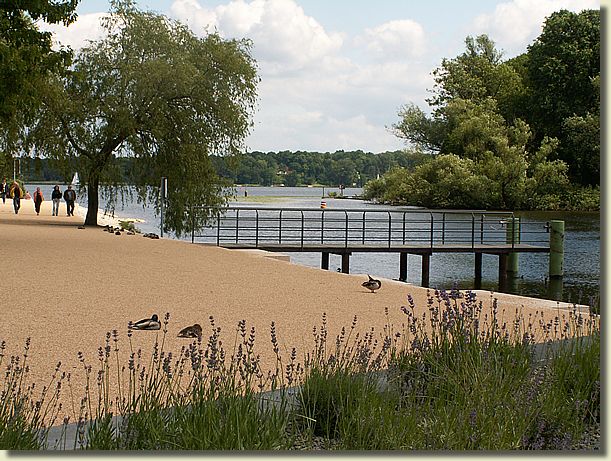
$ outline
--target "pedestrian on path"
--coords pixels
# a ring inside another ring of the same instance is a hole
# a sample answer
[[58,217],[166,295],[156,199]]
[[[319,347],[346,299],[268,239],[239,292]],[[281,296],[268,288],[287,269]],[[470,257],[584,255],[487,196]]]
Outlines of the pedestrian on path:
[[22,197],[22,192],[20,187],[18,183],[15,181],[11,187],[10,192],[10,196],[12,197],[15,214],[18,214],[18,212],[20,208],[20,201]]
[[4,205],[5,204],[6,198],[7,194],[8,196],[10,192],[9,189],[9,187],[6,181],[6,178],[3,178],[2,184],[0,186],[0,196],[2,197],[2,201]]
[[67,189],[64,193],[64,200],[66,201],[67,207],[67,216],[74,216],[74,209],[76,197],[76,192],[73,190],[71,185],[68,185]]
[[52,213],[53,216],[58,216],[59,206],[62,197],[62,193],[58,185],[55,185],[51,196],[53,204]]
[[41,205],[44,200],[43,194],[42,193],[40,189],[40,187],[37,187],[33,197],[34,202],[35,210],[38,216],[40,212]]

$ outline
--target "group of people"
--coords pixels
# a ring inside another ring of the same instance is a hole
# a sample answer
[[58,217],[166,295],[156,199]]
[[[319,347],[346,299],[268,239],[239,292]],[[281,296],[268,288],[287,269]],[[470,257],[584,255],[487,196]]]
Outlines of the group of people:
[[[53,203],[52,216],[58,216],[59,212],[59,205],[62,198],[66,201],[67,211],[67,216],[74,216],[74,210],[76,198],[76,193],[69,184],[67,188],[62,194],[59,186],[55,185],[51,195]],[[29,191],[24,192],[16,181],[9,187],[5,177],[0,186],[0,195],[4,205],[6,202],[6,198],[12,198],[15,214],[18,214],[21,204],[21,198],[30,199]],[[40,215],[41,204],[45,200],[40,187],[37,187],[33,197],[36,214]]]

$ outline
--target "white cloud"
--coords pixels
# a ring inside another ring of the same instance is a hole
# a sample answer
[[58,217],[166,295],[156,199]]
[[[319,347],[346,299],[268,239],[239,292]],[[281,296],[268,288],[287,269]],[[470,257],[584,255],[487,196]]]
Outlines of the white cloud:
[[356,44],[365,44],[366,48],[375,56],[379,59],[388,60],[400,60],[411,57],[418,57],[423,55],[426,50],[426,43],[424,30],[420,24],[414,21],[406,19],[387,22],[376,27],[366,29],[364,34],[355,40]]
[[545,18],[555,11],[562,9],[578,12],[585,9],[599,9],[601,3],[597,0],[515,0],[498,4],[493,13],[478,15],[473,22],[473,27],[476,33],[486,33],[497,43],[498,47],[506,51],[508,57],[524,52],[529,44],[540,35]]
[[60,24],[49,24],[42,22],[39,24],[40,30],[51,31],[54,35],[54,43],[70,47],[75,50],[87,45],[88,41],[93,40],[98,40],[104,35],[104,31],[101,25],[101,21],[103,17],[107,16],[107,13],[80,14],[76,21],[67,27]]
[[195,32],[200,34],[208,30],[218,30],[220,34],[227,38],[238,38],[247,37],[253,41],[256,57],[259,62],[269,62],[267,70],[273,73],[278,72],[280,67],[286,70],[298,70],[313,64],[325,56],[334,54],[341,48],[343,41],[342,35],[338,33],[329,33],[313,18],[306,15],[302,8],[292,0],[255,0],[248,2],[241,0],[233,0],[225,5],[220,5],[211,10],[204,7],[196,0],[174,0],[170,11],[176,18],[189,24]]
[[[361,150],[377,152],[400,149],[404,146],[401,141],[393,135],[383,126],[371,122],[365,115],[361,114],[346,118],[339,119],[320,112],[308,112],[306,108],[294,107],[287,108],[275,108],[278,110],[260,117],[253,133],[248,140],[250,150],[268,151],[273,150],[308,150],[324,152],[333,152],[337,150]],[[270,139],[274,139],[274,143],[270,146]]]

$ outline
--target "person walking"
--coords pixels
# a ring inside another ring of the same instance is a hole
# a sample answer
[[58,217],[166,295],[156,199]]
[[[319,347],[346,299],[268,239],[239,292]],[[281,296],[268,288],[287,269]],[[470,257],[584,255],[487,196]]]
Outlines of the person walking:
[[76,197],[76,192],[73,190],[71,185],[68,185],[67,189],[64,192],[64,200],[66,201],[67,207],[67,216],[74,216],[74,209]]
[[41,205],[44,200],[43,194],[42,193],[40,189],[40,187],[37,187],[33,197],[34,202],[35,210],[38,216],[40,213]]
[[20,201],[22,197],[22,193],[19,184],[15,181],[11,187],[10,190],[10,196],[12,197],[15,214],[18,214],[18,212],[20,208]]
[[0,186],[0,196],[2,197],[2,201],[4,205],[5,203],[7,194],[8,196],[9,194],[9,187],[6,181],[6,178],[3,178],[2,184]]
[[58,216],[59,206],[62,196],[61,190],[60,189],[58,185],[55,185],[51,196],[53,204],[52,213],[53,216]]

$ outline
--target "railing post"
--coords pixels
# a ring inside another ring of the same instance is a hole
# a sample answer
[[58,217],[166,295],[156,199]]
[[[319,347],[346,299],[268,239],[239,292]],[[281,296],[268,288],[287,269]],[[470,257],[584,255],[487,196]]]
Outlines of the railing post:
[[483,244],[484,242],[484,219],[485,215],[483,214],[482,213],[480,220],[480,243]]
[[240,209],[236,210],[236,226],[235,243],[238,244],[239,242],[239,210]]
[[220,246],[220,225],[221,227],[220,218],[220,209],[217,213],[217,246]]
[[282,226],[282,214],[283,210],[280,210],[279,217],[279,234],[278,239],[279,237],[279,244],[281,244]]
[[365,219],[366,211],[363,211],[362,220],[362,243],[364,246],[365,242],[365,231],[366,223]]
[[[430,212],[430,248],[433,248],[434,240],[434,216],[432,212]],[[427,286],[428,288],[428,283]]]
[[321,244],[324,244],[324,219],[325,211],[323,208],[321,215]]
[[392,212],[388,211],[388,225],[389,223],[388,232],[388,248],[392,247],[391,246],[392,228],[392,218],[391,213]]
[[255,244],[256,248],[258,248],[258,244],[259,228],[259,215],[258,211],[260,210],[255,210],[256,214],[256,220],[255,239]]
[[345,216],[345,248],[347,248],[348,244],[348,232],[349,220],[347,211],[344,210]]
[[304,215],[303,210],[300,210],[301,214],[301,249],[303,249],[304,241]]
[[475,228],[475,217],[474,213],[471,213],[472,217],[472,228],[471,230],[472,236],[471,240],[472,248],[474,248],[474,244],[475,236],[474,238]]
[[402,231],[402,242],[403,246],[405,244],[406,228],[406,223],[405,216],[406,218],[406,213],[404,210],[403,214]]
[[442,217],[442,244],[445,244],[445,228],[446,214],[447,213],[443,212]]

